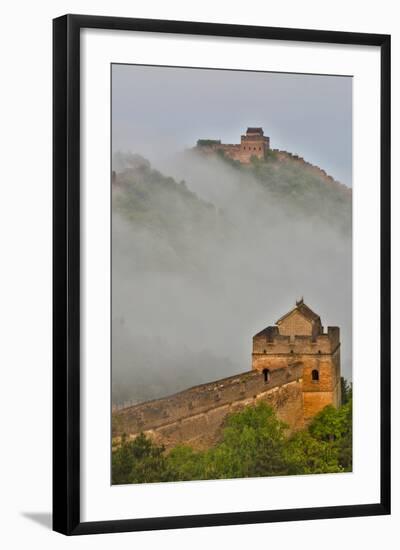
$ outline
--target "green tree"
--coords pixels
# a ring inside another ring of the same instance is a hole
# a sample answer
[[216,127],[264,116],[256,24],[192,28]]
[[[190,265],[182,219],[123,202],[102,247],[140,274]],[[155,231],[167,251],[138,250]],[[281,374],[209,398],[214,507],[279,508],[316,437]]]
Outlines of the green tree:
[[320,442],[329,443],[333,451],[337,453],[338,461],[341,467],[345,471],[351,471],[352,465],[352,399],[350,398],[345,405],[343,405],[337,409],[330,405],[324,408],[313,420],[310,425],[308,430],[312,437]]
[[168,469],[168,474],[170,479],[176,481],[195,480],[206,479],[205,475],[206,467],[205,461],[206,453],[194,451],[191,447],[183,445],[178,445],[171,450],[167,457]]
[[345,471],[352,471],[352,399],[350,398],[345,405],[342,406],[339,411],[342,418],[343,426],[342,435],[338,445],[339,449],[339,460],[341,464]]
[[319,441],[332,442],[339,440],[341,438],[344,428],[342,415],[338,413],[340,411],[331,405],[328,405],[319,413],[313,419],[309,426],[309,431],[312,436]]
[[316,415],[308,427],[287,438],[287,426],[277,418],[274,409],[262,402],[255,406],[250,406],[227,417],[220,442],[206,451],[197,451],[188,446],[180,445],[166,453],[164,447],[155,444],[142,433],[132,442],[123,437],[121,445],[113,454],[113,483],[144,483],[166,481],[178,481],[208,479],[221,479],[269,476],[332,473],[352,470],[352,403],[351,399],[338,410],[329,405]]
[[348,429],[348,413],[347,415],[348,404],[337,409],[331,405],[328,405],[319,413],[313,419],[309,426],[309,431],[312,436],[319,441],[332,442],[337,442],[344,436]]
[[168,481],[169,477],[167,469],[166,458],[164,453],[165,449],[163,446],[158,446],[143,434],[141,434],[132,441],[128,441],[123,437],[121,445],[113,454],[112,461],[112,480],[113,484],[133,483],[146,483],[153,482]]
[[286,465],[284,461],[283,450],[285,443],[286,424],[278,420],[272,408],[263,402],[253,407],[246,407],[243,411],[230,415],[227,419],[223,434],[221,443],[208,453],[206,458],[207,478],[226,478],[249,477],[272,475],[278,475],[286,473]]
[[112,484],[119,484],[130,483],[129,478],[130,473],[132,468],[132,460],[131,445],[127,442],[125,433],[122,437],[121,446],[117,450],[112,452]]
[[338,452],[337,448],[326,442],[314,438],[306,429],[297,433],[289,439],[285,449],[285,456],[289,475],[332,473],[341,472],[343,469],[339,462]]
[[352,400],[352,384],[345,379],[344,377],[341,377],[341,399],[342,405],[345,405],[351,398]]

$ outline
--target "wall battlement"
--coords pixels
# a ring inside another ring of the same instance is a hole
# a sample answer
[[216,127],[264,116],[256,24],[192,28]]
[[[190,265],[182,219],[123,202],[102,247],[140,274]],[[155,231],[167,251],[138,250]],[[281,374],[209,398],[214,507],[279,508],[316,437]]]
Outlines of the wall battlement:
[[268,327],[253,337],[253,354],[266,354],[270,353],[295,354],[313,354],[317,353],[324,354],[332,354],[340,343],[340,332],[338,327],[328,327],[327,332],[310,336],[306,335],[283,335],[279,333],[278,327]]

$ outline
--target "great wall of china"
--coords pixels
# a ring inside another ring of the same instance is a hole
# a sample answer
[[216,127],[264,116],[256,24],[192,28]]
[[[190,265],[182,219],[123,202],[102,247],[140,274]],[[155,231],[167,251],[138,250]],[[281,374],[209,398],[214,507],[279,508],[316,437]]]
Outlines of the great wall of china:
[[275,326],[268,327],[255,335],[253,339],[252,370],[219,380],[196,386],[167,397],[116,410],[112,413],[112,428],[113,446],[118,445],[123,434],[132,439],[142,432],[168,449],[178,444],[186,444],[198,449],[203,449],[211,446],[218,441],[227,415],[262,401],[271,405],[279,418],[287,424],[290,433],[300,429],[316,414],[327,405],[340,406],[340,332],[338,327],[329,327],[325,333],[319,317],[300,299],[295,307],[277,321]]

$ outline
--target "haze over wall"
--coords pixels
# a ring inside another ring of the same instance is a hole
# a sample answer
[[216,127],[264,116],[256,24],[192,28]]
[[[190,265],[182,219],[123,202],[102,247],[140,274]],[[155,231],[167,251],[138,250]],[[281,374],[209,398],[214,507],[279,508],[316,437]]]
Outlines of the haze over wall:
[[[113,167],[134,190],[126,216],[113,210],[113,402],[156,398],[193,385],[251,369],[251,339],[256,332],[273,323],[303,295],[306,303],[320,315],[324,326],[337,324],[341,329],[343,374],[351,379],[352,298],[351,195],[345,203],[335,200],[335,193],[321,191],[310,206],[303,191],[310,182],[302,169],[293,168],[294,187],[281,187],[278,171],[274,184],[285,190],[279,197],[251,172],[236,169],[219,158],[205,159],[181,152],[202,137],[214,137],[236,142],[241,132],[251,125],[262,125],[274,146],[300,154],[348,184],[351,180],[351,79],[170,69],[157,69],[132,66],[113,66],[113,151],[127,150],[147,157],[161,174],[141,166],[141,161],[130,155],[114,154]],[[185,189],[196,192],[197,198],[188,198]],[[162,174],[176,179],[169,181]]]
[[323,168],[336,179],[349,186],[352,182],[352,78],[348,77],[258,72],[236,71],[126,65],[113,65],[112,74],[113,151],[123,150],[141,154],[155,163],[174,152],[193,146],[198,138],[214,138],[229,143],[238,143],[247,126],[263,126],[266,135],[271,137],[271,147],[290,151]]

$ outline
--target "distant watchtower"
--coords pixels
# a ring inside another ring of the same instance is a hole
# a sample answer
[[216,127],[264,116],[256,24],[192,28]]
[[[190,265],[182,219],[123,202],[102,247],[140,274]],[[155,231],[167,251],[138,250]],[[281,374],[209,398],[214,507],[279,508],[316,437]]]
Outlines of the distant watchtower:
[[264,160],[267,150],[269,149],[269,138],[265,136],[262,127],[253,128],[255,127],[248,127],[245,135],[241,135],[240,152],[241,162],[250,162],[251,157],[256,157]]
[[221,140],[209,139],[198,139],[195,150],[203,154],[215,154],[217,151],[222,153],[226,156],[243,164],[250,164],[252,157],[264,160],[270,147],[270,138],[264,135],[262,127],[248,127],[245,135],[241,135],[241,144],[226,144],[221,142]]
[[289,372],[294,365],[303,365],[303,405],[305,422],[309,420],[328,404],[339,406],[341,401],[340,388],[340,331],[338,327],[328,327],[327,332],[323,331],[320,317],[309,308],[302,299],[296,302],[296,306],[277,321],[275,326],[269,326],[257,334],[253,338],[252,369],[262,371],[267,381],[270,372],[278,368],[287,367]]

